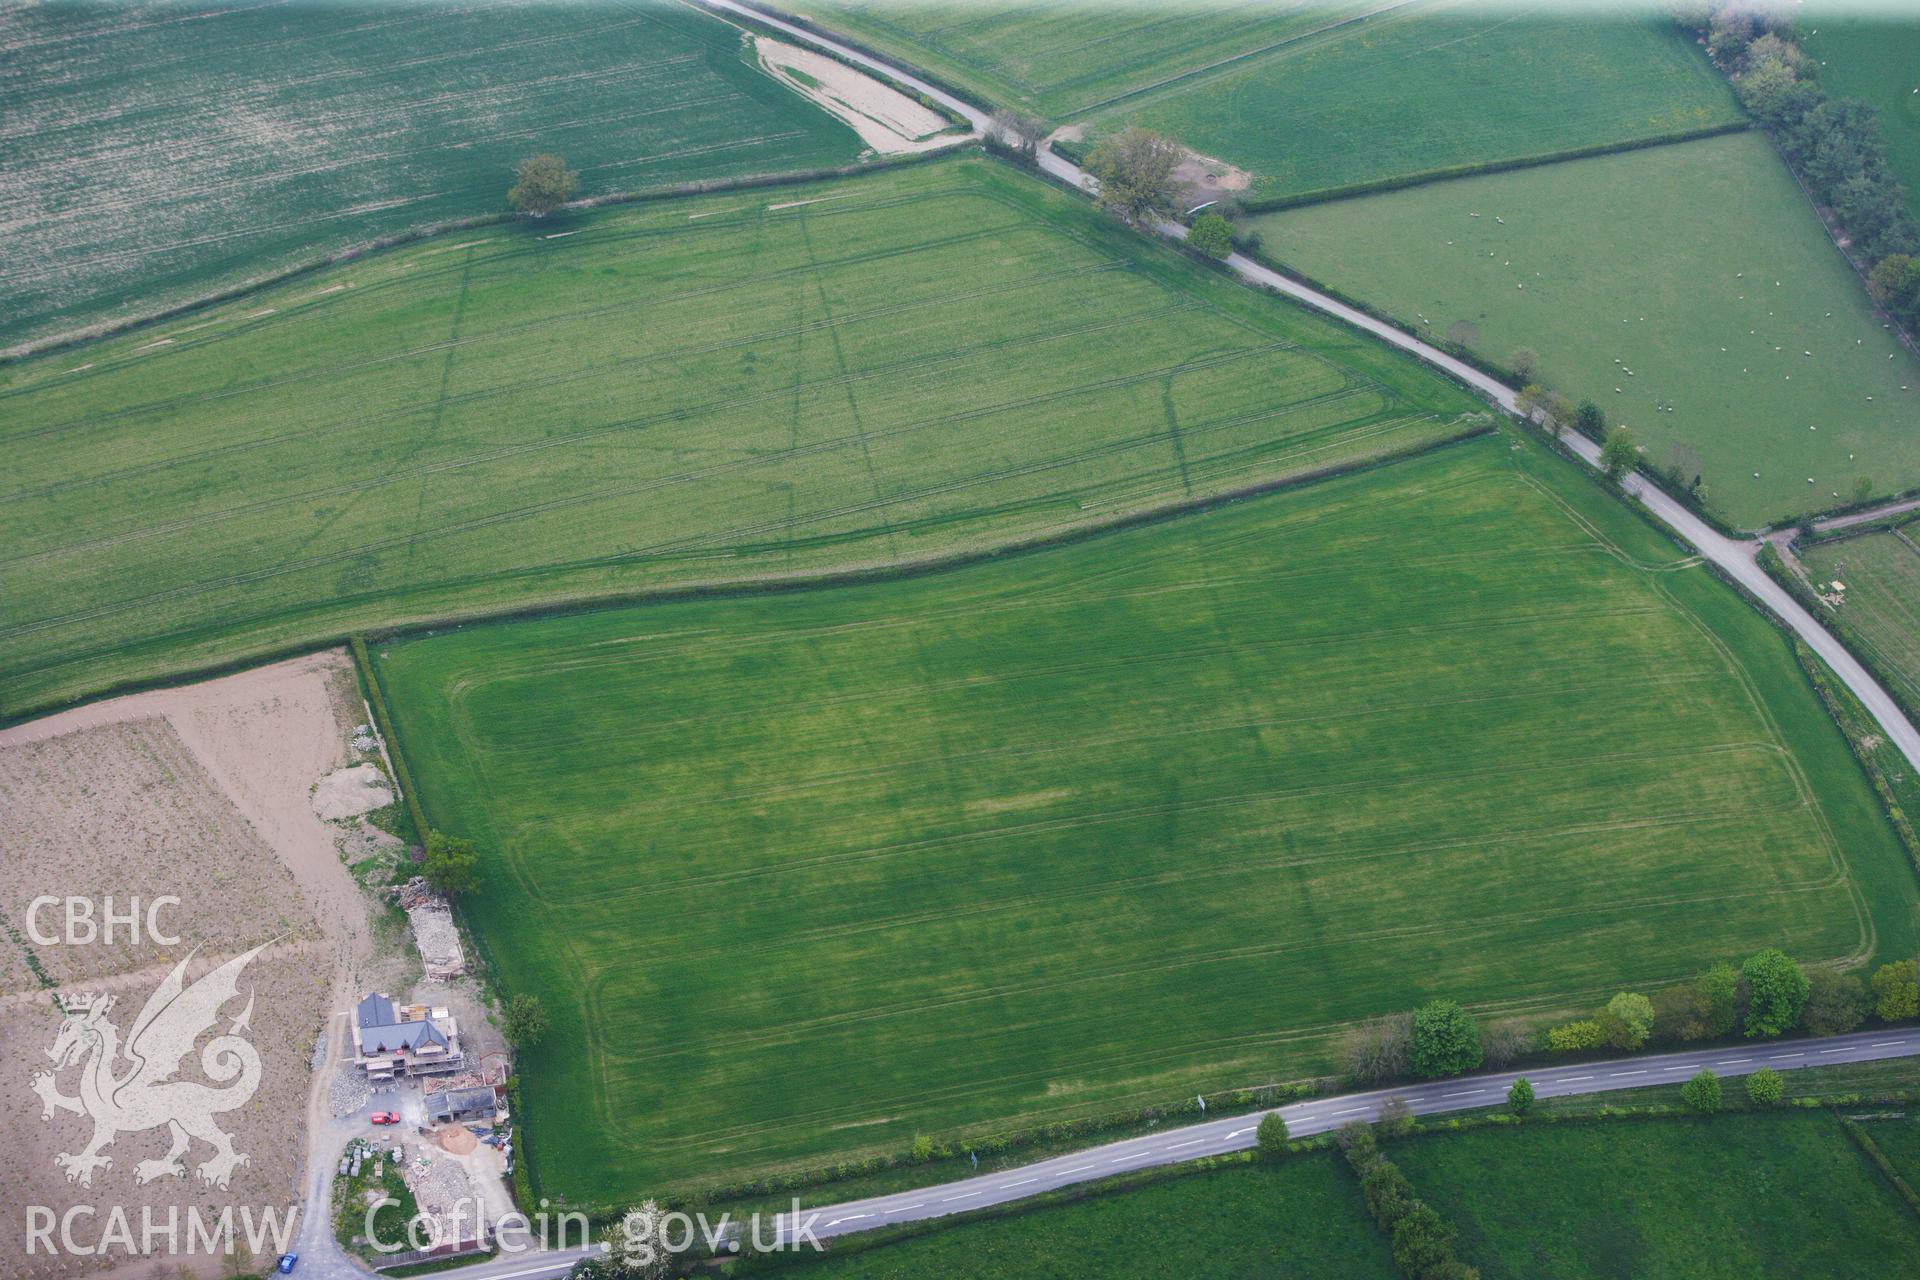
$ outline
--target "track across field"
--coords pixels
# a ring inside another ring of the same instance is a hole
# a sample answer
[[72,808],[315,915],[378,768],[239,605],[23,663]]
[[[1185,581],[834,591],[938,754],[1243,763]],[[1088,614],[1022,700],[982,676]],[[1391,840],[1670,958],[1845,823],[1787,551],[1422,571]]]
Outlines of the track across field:
[[0,395],[0,441],[9,459],[0,506],[0,715],[118,682],[459,611],[876,566],[975,551],[1429,444],[1478,427],[1474,400],[1409,360],[1212,275],[1007,166],[972,156],[833,183],[633,206],[565,224],[499,227],[396,250],[184,320],[18,367]]
[[1889,332],[1763,135],[1742,133],[1272,213],[1256,219],[1266,255],[1395,317],[1424,336],[1461,342],[1500,364],[1521,346],[1538,352],[1543,382],[1577,399],[1591,397],[1612,422],[1630,426],[1652,467],[1704,478],[1709,506],[1746,529],[1850,501],[1861,476],[1881,495],[1920,485],[1920,364]]
[[851,164],[862,150],[856,134],[744,61],[737,28],[669,0],[572,5],[421,0],[403,5],[142,3],[0,5],[0,224],[8,228],[8,252],[0,257],[0,347],[161,308],[400,231],[500,211],[515,162],[532,151],[558,151],[581,173],[581,195],[654,189],[697,179]]
[[380,646],[377,661],[432,821],[478,839],[492,886],[473,913],[508,988],[545,995],[555,1024],[524,1072],[533,1167],[544,1192],[594,1202],[908,1146],[915,1135],[997,1131],[1327,1069],[1343,1024],[1444,993],[1499,1011],[1568,1009],[1772,943],[1814,962],[1911,953],[1917,886],[1863,779],[1775,631],[1595,487],[1532,447],[1491,436],[1369,472],[986,565],[888,583],[639,607],[483,627]]

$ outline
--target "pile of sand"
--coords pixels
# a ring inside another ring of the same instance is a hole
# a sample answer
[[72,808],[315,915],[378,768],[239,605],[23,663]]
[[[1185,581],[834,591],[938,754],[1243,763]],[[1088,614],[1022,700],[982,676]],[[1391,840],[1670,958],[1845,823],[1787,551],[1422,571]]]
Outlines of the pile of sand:
[[394,796],[385,776],[378,767],[370,763],[362,763],[330,773],[314,785],[311,801],[315,815],[327,822],[357,817],[392,804]]

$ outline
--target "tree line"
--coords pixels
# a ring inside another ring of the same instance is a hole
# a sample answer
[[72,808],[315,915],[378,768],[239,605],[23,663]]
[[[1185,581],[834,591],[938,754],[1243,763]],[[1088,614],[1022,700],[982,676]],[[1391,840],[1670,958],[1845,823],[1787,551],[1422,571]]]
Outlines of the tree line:
[[1651,1044],[1680,1044],[1717,1040],[1738,1031],[1747,1038],[1773,1038],[1792,1033],[1823,1037],[1853,1031],[1870,1018],[1891,1024],[1920,1017],[1920,966],[1911,960],[1885,963],[1865,981],[1857,974],[1822,968],[1806,970],[1777,947],[1758,951],[1739,966],[1717,962],[1691,980],[1646,993],[1622,990],[1589,1014],[1540,1030],[1520,1019],[1502,1019],[1484,1027],[1456,1001],[1436,998],[1410,1013],[1381,1016],[1351,1029],[1344,1044],[1343,1071],[1352,1082],[1365,1086],[1406,1078],[1438,1078],[1486,1068],[1499,1069],[1527,1054],[1638,1050]]
[[1730,77],[1739,100],[1766,131],[1818,204],[1826,208],[1844,236],[1843,248],[1866,269],[1870,293],[1910,336],[1920,328],[1920,231],[1903,187],[1890,168],[1876,108],[1858,100],[1831,97],[1818,81],[1818,63],[1798,44],[1792,22],[1782,12],[1744,0],[1686,0],[1675,14],[1683,25],[1702,33],[1710,58]]

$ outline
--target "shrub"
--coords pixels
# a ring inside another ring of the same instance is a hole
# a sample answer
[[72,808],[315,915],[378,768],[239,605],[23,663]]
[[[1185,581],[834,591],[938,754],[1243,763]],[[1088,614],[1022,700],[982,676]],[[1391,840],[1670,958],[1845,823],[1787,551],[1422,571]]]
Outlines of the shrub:
[[1750,996],[1744,1033],[1749,1037],[1770,1037],[1782,1034],[1796,1025],[1809,991],[1809,981],[1796,962],[1777,948],[1767,948],[1750,957],[1742,968],[1742,978]]
[[508,1043],[516,1048],[529,1047],[538,1043],[547,1028],[547,1019],[538,997],[530,993],[517,993],[509,999],[503,1011],[501,1030]]
[[1405,1137],[1413,1131],[1417,1122],[1410,1106],[1405,1099],[1396,1095],[1388,1098],[1381,1106],[1375,1126],[1380,1133],[1390,1138]]
[[1620,992],[1608,1002],[1599,1021],[1610,1045],[1616,1048],[1630,1050],[1638,1048],[1645,1044],[1651,1033],[1654,1020],[1654,1010],[1651,1002],[1644,995],[1633,992]]
[[1920,969],[1913,960],[1885,964],[1873,974],[1872,983],[1876,1014],[1883,1022],[1894,1022],[1920,1016]]
[[1749,1099],[1756,1104],[1769,1106],[1778,1104],[1783,1097],[1784,1087],[1780,1074],[1771,1068],[1764,1067],[1746,1077],[1745,1087]]
[[1484,1058],[1477,1026],[1473,1018],[1455,1000],[1435,999],[1422,1006],[1413,1016],[1410,1054],[1413,1070],[1422,1077],[1432,1078],[1463,1073],[1477,1068]]
[[435,890],[450,897],[462,893],[475,891],[480,883],[478,856],[473,841],[430,830],[428,834],[421,874]]
[[1507,1102],[1509,1111],[1515,1115],[1525,1115],[1530,1111],[1535,1100],[1535,1090],[1528,1080],[1522,1077],[1515,1080],[1508,1093]]
[[1376,1018],[1350,1030],[1345,1038],[1344,1059],[1347,1076],[1356,1083],[1369,1085],[1404,1076],[1409,1067],[1412,1023],[1410,1015],[1400,1014]]
[[1553,1052],[1572,1052],[1595,1049],[1603,1043],[1604,1033],[1599,1023],[1591,1019],[1581,1019],[1552,1028],[1547,1032],[1547,1047]]
[[911,1156],[914,1161],[922,1163],[929,1162],[934,1158],[936,1150],[936,1144],[930,1136],[923,1134],[919,1134],[914,1138],[910,1151]]
[[1287,1124],[1278,1111],[1267,1113],[1260,1121],[1256,1130],[1257,1145],[1261,1153],[1270,1157],[1279,1155],[1287,1151],[1289,1136]]
[[1186,244],[1196,251],[1216,260],[1227,258],[1233,249],[1231,226],[1225,218],[1216,212],[1208,212],[1194,221],[1186,238]]
[[1717,1112],[1722,1106],[1722,1090],[1720,1080],[1711,1070],[1704,1068],[1682,1087],[1682,1099],[1689,1107],[1702,1114]]

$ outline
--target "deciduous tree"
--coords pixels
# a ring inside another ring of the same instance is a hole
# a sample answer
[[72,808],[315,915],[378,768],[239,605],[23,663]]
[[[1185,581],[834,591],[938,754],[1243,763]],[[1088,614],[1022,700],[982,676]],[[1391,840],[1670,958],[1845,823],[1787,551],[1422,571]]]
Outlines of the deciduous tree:
[[1747,960],[1742,969],[1742,978],[1748,994],[1748,1007],[1744,1033],[1750,1037],[1768,1037],[1781,1035],[1795,1025],[1809,993],[1809,981],[1797,963],[1776,947],[1759,951]]
[[1901,961],[1884,965],[1873,974],[1872,983],[1876,1014],[1883,1022],[1896,1022],[1920,1016],[1920,968],[1912,961]]
[[1600,464],[1607,477],[1617,483],[1634,468],[1638,460],[1638,448],[1631,432],[1626,426],[1616,426],[1607,433],[1600,454]]
[[1809,1034],[1819,1036],[1840,1034],[1854,1030],[1865,1018],[1867,1011],[1867,995],[1864,985],[1856,975],[1825,969],[1817,969],[1807,975],[1808,991],[1801,1013],[1801,1026]]
[[1745,1087],[1750,1100],[1759,1105],[1775,1105],[1781,1101],[1784,1091],[1783,1081],[1779,1073],[1768,1067],[1763,1067],[1746,1077]]
[[1704,1068],[1682,1087],[1682,1100],[1694,1110],[1704,1114],[1718,1111],[1722,1104],[1722,1088],[1720,1080],[1710,1069]]
[[1478,1068],[1484,1058],[1477,1023],[1455,1000],[1435,999],[1422,1006],[1414,1013],[1410,1054],[1411,1064],[1416,1074],[1430,1078],[1463,1073]]
[[1507,1103],[1509,1111],[1515,1115],[1526,1115],[1531,1109],[1535,1100],[1535,1090],[1526,1078],[1522,1077],[1514,1081],[1508,1092]]
[[1209,212],[1202,215],[1194,221],[1186,238],[1186,244],[1196,251],[1216,260],[1225,259],[1233,250],[1232,229],[1227,219],[1217,213]]
[[1599,1020],[1608,1042],[1614,1048],[1630,1050],[1639,1048],[1647,1042],[1653,1028],[1654,1012],[1651,1001],[1642,994],[1634,992],[1621,992],[1608,1001]]
[[1288,1127],[1283,1117],[1276,1110],[1263,1116],[1256,1129],[1256,1141],[1261,1154],[1271,1157],[1285,1153],[1289,1143]]
[[1174,174],[1184,154],[1179,145],[1163,135],[1134,126],[1097,144],[1088,158],[1088,169],[1100,182],[1099,204],[1134,225],[1150,224],[1155,218],[1170,217],[1176,212],[1177,192]]
[[513,210],[538,217],[562,206],[571,198],[577,187],[578,173],[568,169],[560,156],[549,153],[537,153],[522,159],[516,167],[516,180],[507,193],[508,204]]

